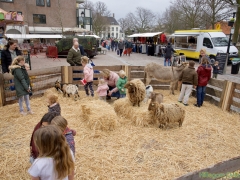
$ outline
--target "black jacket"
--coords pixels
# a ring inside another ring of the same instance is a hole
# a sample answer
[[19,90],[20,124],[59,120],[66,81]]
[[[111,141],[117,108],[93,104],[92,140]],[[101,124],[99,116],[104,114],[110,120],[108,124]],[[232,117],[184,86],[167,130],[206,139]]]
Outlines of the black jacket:
[[85,56],[85,54],[83,46],[79,44],[79,48],[82,56]]
[[165,48],[165,58],[171,58],[172,54],[172,52],[177,52],[171,47],[173,46],[169,45]]
[[[1,59],[2,69],[3,73],[4,73],[8,72],[9,74],[9,69],[8,69],[12,62],[12,59],[11,54],[9,50],[10,49],[5,49],[7,50],[3,50],[1,53]],[[16,48],[16,50],[15,48],[16,54],[17,56],[22,55],[21,51]]]

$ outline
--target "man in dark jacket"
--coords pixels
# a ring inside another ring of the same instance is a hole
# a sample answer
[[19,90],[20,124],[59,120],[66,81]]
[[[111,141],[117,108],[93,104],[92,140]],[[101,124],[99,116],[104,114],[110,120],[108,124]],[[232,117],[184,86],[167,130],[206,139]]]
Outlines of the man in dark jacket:
[[[171,62],[172,52],[176,52],[172,47],[170,43],[168,43],[168,45],[165,49],[165,55],[164,66],[168,66],[172,65],[170,64]],[[168,65],[166,63],[168,60]]]
[[81,61],[81,53],[80,51],[78,42],[75,42],[72,48],[69,50],[67,58],[67,62],[72,66],[82,66]]
[[[86,55],[85,54],[83,46],[80,44],[79,43],[79,48],[82,56]],[[78,42],[78,38],[73,38],[73,44],[76,42]]]
[[118,44],[118,47],[120,52],[119,53],[121,58],[123,52],[124,46],[124,44],[122,40],[120,40]]
[[182,86],[180,95],[178,101],[181,102],[186,106],[188,106],[188,100],[194,86],[195,89],[198,83],[198,77],[197,72],[196,72],[194,67],[195,63],[194,61],[190,61],[189,64],[188,68],[184,69],[181,74],[178,80],[182,82]]
[[125,46],[127,50],[127,55],[128,53],[129,57],[132,51],[132,44],[131,40],[129,40],[127,41]]
[[7,44],[6,49],[1,52],[1,57],[2,69],[3,73],[9,73],[9,67],[11,64],[14,58],[17,57],[17,56],[22,54],[21,51],[18,50],[16,41],[11,40],[8,42],[8,46]]

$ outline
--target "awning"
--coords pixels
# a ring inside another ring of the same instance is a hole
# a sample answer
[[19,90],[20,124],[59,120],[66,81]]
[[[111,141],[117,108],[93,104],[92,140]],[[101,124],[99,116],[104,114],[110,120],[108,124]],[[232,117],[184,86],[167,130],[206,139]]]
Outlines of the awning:
[[153,33],[146,33],[134,34],[127,37],[152,37],[162,34],[162,32],[157,32]]
[[[43,33],[48,34],[62,34],[62,28],[60,27],[37,27],[29,26],[29,33],[35,34],[33,33],[39,34]],[[64,31],[71,29],[72,28],[63,28],[63,32]]]
[[6,34],[4,35],[8,38],[17,39],[40,39],[38,38],[47,39],[58,39],[62,38],[62,35],[50,35],[34,34]]
[[8,11],[4,11],[4,10],[0,8],[0,12],[3,12],[1,13],[6,14],[7,12]]
[[[95,37],[96,39],[100,39],[100,37],[96,35],[86,35],[85,36],[90,37]],[[79,36],[83,36],[85,35],[78,35]]]

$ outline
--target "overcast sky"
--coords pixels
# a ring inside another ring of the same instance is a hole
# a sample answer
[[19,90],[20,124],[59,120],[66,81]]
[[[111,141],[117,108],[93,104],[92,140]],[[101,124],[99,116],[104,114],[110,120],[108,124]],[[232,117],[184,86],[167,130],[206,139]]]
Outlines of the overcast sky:
[[166,8],[170,6],[170,0],[89,0],[92,1],[94,3],[96,3],[98,1],[105,2],[108,8],[111,12],[112,13],[116,14],[115,15],[116,20],[123,18],[130,12],[134,13],[137,7],[143,7],[151,10],[155,13],[160,13],[164,12]]

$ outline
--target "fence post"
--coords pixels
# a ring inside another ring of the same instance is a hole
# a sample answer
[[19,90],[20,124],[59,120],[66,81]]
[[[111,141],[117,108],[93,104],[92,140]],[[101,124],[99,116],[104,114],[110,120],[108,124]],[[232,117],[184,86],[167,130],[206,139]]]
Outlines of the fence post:
[[0,74],[0,107],[4,106],[5,104],[5,100],[4,85],[5,81],[4,80],[3,74]]
[[225,95],[227,88],[228,81],[226,79],[224,82],[223,90],[222,88],[222,93],[220,98],[219,107],[223,109],[222,107],[223,107]]
[[[132,67],[127,66],[126,64],[124,68],[126,68],[124,70],[126,74],[128,80],[132,79],[131,78],[130,76],[131,68]],[[123,69],[123,68],[122,67],[122,69]]]
[[223,97],[222,106],[222,110],[224,110],[229,111],[233,100],[233,96],[232,95],[236,85],[237,84],[229,81],[228,80],[226,87]]

